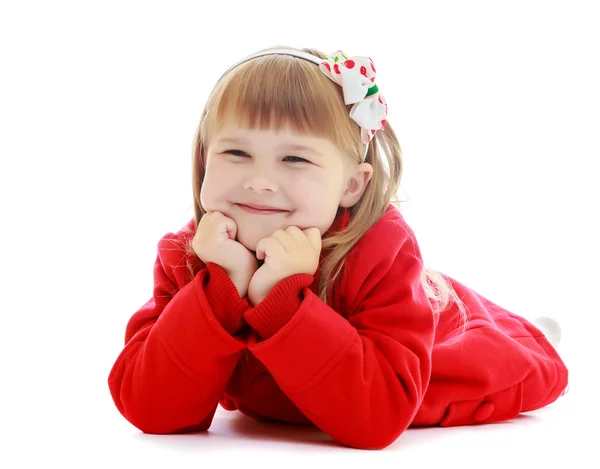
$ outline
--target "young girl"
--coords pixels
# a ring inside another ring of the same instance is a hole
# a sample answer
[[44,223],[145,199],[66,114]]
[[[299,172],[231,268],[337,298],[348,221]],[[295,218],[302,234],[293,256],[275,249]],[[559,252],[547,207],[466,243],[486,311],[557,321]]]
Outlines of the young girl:
[[402,151],[387,118],[387,104],[376,83],[376,69],[370,57],[349,57],[339,50],[330,56],[308,49],[273,48],[256,53],[236,63],[218,81],[201,116],[193,151],[193,186],[195,217],[176,233],[168,233],[158,242],[153,295],[128,321],[123,348],[112,369],[107,383],[120,414],[143,432],[161,434],[208,430],[219,402],[225,410],[238,410],[251,418],[317,426],[343,446],[380,450],[395,441],[409,426],[451,426],[502,421],[553,403],[567,387],[568,369],[544,334],[527,320],[498,306],[452,278],[425,268],[415,235],[395,205],[402,172]]

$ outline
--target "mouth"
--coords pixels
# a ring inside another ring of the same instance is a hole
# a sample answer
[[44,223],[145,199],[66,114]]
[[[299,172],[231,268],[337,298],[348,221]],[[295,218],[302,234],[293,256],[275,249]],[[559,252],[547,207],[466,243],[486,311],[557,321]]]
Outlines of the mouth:
[[252,206],[241,204],[235,204],[243,210],[249,213],[255,214],[266,215],[270,215],[283,213],[290,212],[287,210],[278,209],[270,208],[260,208],[256,206]]

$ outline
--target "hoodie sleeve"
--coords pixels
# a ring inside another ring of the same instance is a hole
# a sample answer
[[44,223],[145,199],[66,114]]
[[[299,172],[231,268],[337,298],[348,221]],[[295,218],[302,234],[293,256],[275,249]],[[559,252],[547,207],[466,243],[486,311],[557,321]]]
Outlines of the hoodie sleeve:
[[251,307],[246,299],[240,298],[235,287],[221,268],[212,263],[198,272],[193,280],[178,289],[174,266],[181,266],[181,249],[166,235],[158,244],[158,253],[154,266],[154,283],[153,296],[132,316],[127,325],[124,346],[110,372],[108,383],[112,397],[120,413],[132,424],[143,432],[160,434],[179,432],[207,430],[210,426],[220,398],[241,354],[246,347],[246,343],[231,336],[239,326],[244,310]]
[[[314,424],[341,444],[362,449],[382,449],[395,441],[411,422],[424,396],[431,372],[431,356],[435,326],[432,308],[421,283],[422,257],[410,228],[394,220],[389,220],[384,229],[369,231],[347,258],[347,272],[339,289],[345,293],[340,312],[325,304],[308,287],[311,276],[293,276],[279,283],[259,305],[243,314],[247,321],[265,341],[249,346],[249,350],[266,366],[281,389]],[[294,302],[298,304],[296,314],[289,315],[289,310]],[[282,326],[278,312],[289,318]]]

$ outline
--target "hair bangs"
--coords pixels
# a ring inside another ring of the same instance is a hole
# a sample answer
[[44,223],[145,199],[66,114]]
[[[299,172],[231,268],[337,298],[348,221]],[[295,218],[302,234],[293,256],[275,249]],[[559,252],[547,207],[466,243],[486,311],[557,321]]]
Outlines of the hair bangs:
[[234,122],[241,127],[251,129],[280,131],[289,129],[299,134],[307,134],[329,139],[348,153],[354,153],[353,149],[360,145],[360,128],[349,119],[348,109],[344,103],[340,88],[323,74],[315,65],[298,58],[278,55],[259,57],[240,65],[230,72],[214,90],[213,101],[206,116],[203,134],[209,143],[227,122]]

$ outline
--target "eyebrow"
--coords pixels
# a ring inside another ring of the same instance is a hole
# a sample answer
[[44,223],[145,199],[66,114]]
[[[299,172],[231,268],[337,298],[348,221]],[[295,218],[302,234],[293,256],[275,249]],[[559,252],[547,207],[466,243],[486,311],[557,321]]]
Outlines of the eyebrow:
[[[277,149],[283,149],[303,151],[307,151],[312,153],[318,156],[322,156],[322,154],[313,148],[308,146],[288,143],[289,144],[282,144],[278,145]],[[241,138],[228,137],[226,138],[217,139],[217,143],[225,143],[244,144],[248,143],[247,139]]]

